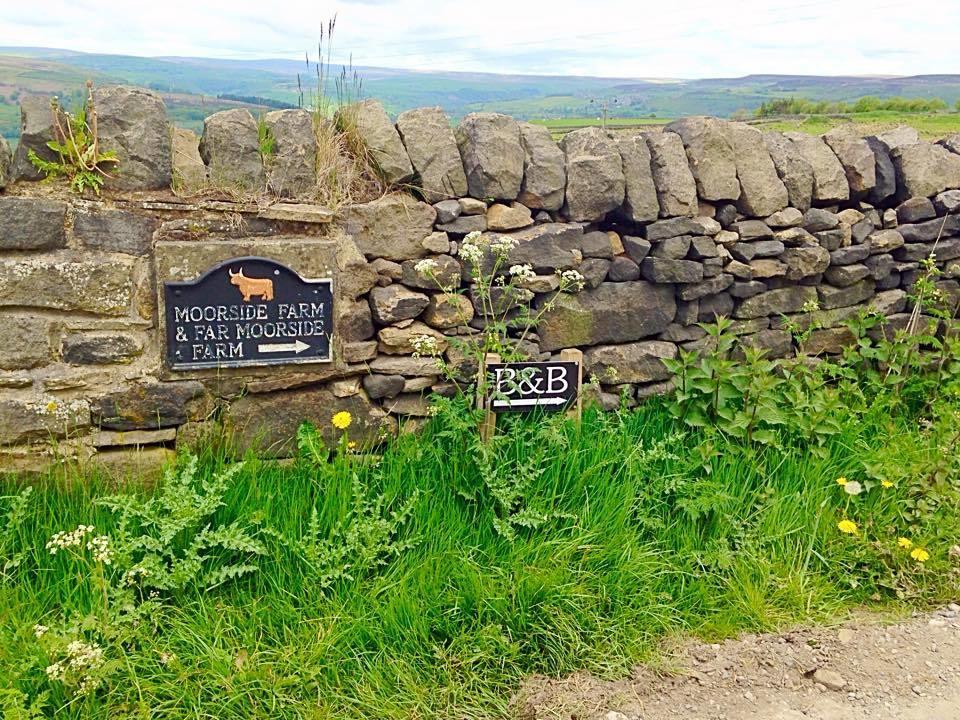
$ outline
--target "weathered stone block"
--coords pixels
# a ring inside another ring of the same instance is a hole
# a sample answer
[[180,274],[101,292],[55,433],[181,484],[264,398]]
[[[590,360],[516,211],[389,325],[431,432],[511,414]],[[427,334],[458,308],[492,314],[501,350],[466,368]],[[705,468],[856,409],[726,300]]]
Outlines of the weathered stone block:
[[459,287],[461,278],[461,266],[454,258],[448,255],[441,255],[431,259],[431,269],[418,270],[418,262],[413,260],[403,261],[402,266],[402,284],[412,287],[434,290]]
[[519,123],[521,142],[524,152],[524,172],[519,198],[520,202],[532,209],[559,210],[563,203],[566,183],[566,166],[564,154],[552,137],[549,131],[545,126],[526,123]]
[[771,132],[763,132],[763,141],[770,155],[779,176],[787,189],[790,205],[802,211],[809,209],[812,200],[814,179],[813,169],[810,163],[788,138],[779,133]]
[[662,361],[677,358],[677,348],[673,343],[661,341],[648,341],[615,345],[606,345],[590,348],[584,354],[584,368],[587,374],[605,384],[642,383],[665,380],[670,378],[671,374]]
[[408,194],[399,193],[388,195],[369,203],[351,206],[346,210],[344,226],[347,233],[351,235],[362,253],[371,259],[376,257],[399,261],[422,257],[428,253],[422,246],[423,240],[433,232],[436,211],[432,206],[418,201]]
[[129,312],[133,296],[135,263],[132,259],[121,259],[115,256],[96,256],[86,253],[64,252],[54,256],[50,256],[0,260],[0,306],[21,306],[85,312],[104,315],[124,315]]
[[798,280],[824,272],[830,264],[831,258],[830,253],[820,245],[790,248],[786,249],[779,258],[788,266],[786,276],[788,280]]
[[725,134],[733,151],[737,174],[741,190],[737,205],[742,213],[755,217],[765,217],[786,207],[789,201],[787,188],[779,176],[759,130],[742,123],[727,123],[724,127]]
[[430,304],[430,299],[426,294],[415,292],[404,286],[394,284],[386,287],[376,287],[370,293],[369,302],[374,319],[381,324],[390,324],[417,317]]
[[66,212],[66,203],[56,200],[15,197],[0,197],[0,250],[48,250],[66,247],[64,224]]
[[465,235],[474,232],[484,232],[487,228],[486,215],[469,215],[463,214],[450,222],[436,225],[437,230],[448,233],[458,235]]
[[703,279],[703,265],[698,262],[688,260],[648,257],[641,263],[641,274],[648,280],[655,283],[700,283]]
[[204,389],[201,383],[193,381],[165,382],[144,381],[102,396],[91,408],[92,424],[102,429],[122,431],[160,429],[180,425],[191,419],[191,404],[203,395]]
[[172,184],[176,189],[188,192],[200,191],[207,182],[208,178],[207,168],[199,152],[199,137],[191,130],[174,127],[172,133]]
[[468,298],[458,294],[441,294],[431,295],[427,307],[422,318],[427,325],[440,329],[450,329],[455,327],[468,325],[474,319],[474,310],[473,305]]
[[873,151],[867,142],[847,128],[839,127],[830,131],[823,136],[824,140],[838,158],[844,170],[850,190],[850,195],[852,199],[865,198],[876,187],[876,159]]
[[492,204],[488,209],[486,215],[486,229],[493,231],[506,232],[519,229],[533,225],[534,222],[529,208],[520,203],[515,202],[509,206],[499,203]]
[[797,150],[811,166],[814,180],[813,189],[813,200],[821,202],[829,202],[844,201],[849,199],[850,190],[844,169],[838,158],[826,143],[821,138],[798,132],[784,133],[791,141]]
[[97,128],[101,150],[115,152],[118,159],[117,167],[110,170],[107,186],[125,190],[145,190],[169,188],[172,180],[172,137],[165,104],[158,94],[139,87],[114,86],[97,88],[93,94],[97,116]]
[[589,127],[570,132],[559,142],[565,156],[567,181],[565,194],[564,213],[572,221],[600,221],[609,212],[621,206],[625,196],[625,182],[620,155],[616,144],[601,128]]
[[668,131],[657,133],[641,133],[651,153],[651,170],[657,190],[661,217],[696,216],[698,212],[697,187],[689,166],[683,143],[679,135]]
[[746,299],[740,303],[732,315],[736,318],[743,319],[759,318],[767,316],[799,312],[805,304],[815,302],[817,298],[817,288],[805,286],[796,286],[777,289],[768,291]]
[[94,210],[76,209],[73,216],[74,236],[83,242],[85,247],[105,252],[116,252],[139,256],[149,255],[153,245],[153,235],[159,225],[158,221],[152,218],[121,210],[101,208]]
[[637,263],[625,256],[619,256],[613,259],[607,274],[607,280],[614,282],[623,282],[637,280],[640,278],[640,269]]
[[35,168],[29,159],[30,150],[34,152],[42,159],[52,161],[57,159],[57,154],[46,145],[54,139],[53,118],[51,98],[37,95],[28,95],[20,99],[20,112],[21,116],[19,141],[14,155],[11,176],[11,180],[39,180],[45,176]]
[[363,377],[362,381],[364,389],[371,400],[396,397],[404,389],[405,381],[403,377],[399,375],[390,375],[372,374]]
[[856,305],[867,300],[875,295],[875,283],[871,278],[843,288],[838,288],[827,286],[821,286],[817,288],[820,307],[825,310]]
[[651,168],[651,157],[649,147],[642,136],[616,138],[616,144],[621,157],[625,183],[625,195],[622,212],[630,222],[640,223],[655,221],[659,215],[659,202]]
[[338,112],[337,123],[342,126],[348,126],[354,128],[363,141],[384,180],[391,185],[409,181],[413,176],[413,168],[403,143],[397,130],[381,104],[376,99],[367,99],[350,105]]
[[63,341],[62,354],[64,362],[76,365],[99,365],[106,364],[129,363],[142,354],[144,348],[143,339],[127,334],[113,332],[109,334],[105,333],[88,333],[69,335]]
[[676,304],[673,287],[653,285],[640,281],[621,283],[604,283],[594,290],[588,290],[575,295],[563,294],[558,297],[553,308],[545,313],[538,327],[541,350],[552,351],[568,347],[589,346],[606,343],[630,342],[660,333],[672,322],[676,313]]
[[49,441],[53,438],[61,438],[72,435],[90,425],[90,408],[85,400],[61,400],[48,395],[37,395],[24,399],[0,399],[0,446],[14,445],[31,441]]
[[274,142],[274,151],[272,155],[264,158],[268,187],[280,197],[298,198],[308,198],[316,194],[317,184],[316,159],[317,153],[317,140],[311,113],[303,109],[286,109],[268,112],[263,119]]
[[422,337],[430,337],[435,341],[437,349],[442,352],[448,348],[448,341],[441,333],[421,322],[415,321],[402,327],[394,326],[385,327],[378,332],[378,351],[390,355],[412,355],[416,349],[415,344],[416,339]]
[[921,197],[932,197],[945,190],[960,188],[960,156],[952,153],[942,146],[921,142],[892,149],[891,156],[897,176],[898,198]]
[[398,116],[396,126],[424,196],[428,202],[437,202],[446,198],[457,198],[467,193],[467,181],[457,143],[447,117],[440,107],[426,107],[405,111]]
[[724,273],[719,274],[700,283],[685,285],[679,288],[678,295],[681,300],[688,301],[699,299],[708,296],[717,294],[724,291],[732,285],[734,281],[733,275]]
[[265,172],[261,155],[257,123],[248,109],[236,108],[215,113],[204,120],[204,128],[199,147],[201,156],[207,166],[210,180],[216,186],[249,190],[258,190],[263,188],[265,181]]
[[45,365],[51,359],[51,326],[48,320],[40,318],[16,316],[0,316],[0,370],[22,370]]
[[735,200],[740,197],[741,188],[738,180],[735,153],[728,141],[728,135],[723,121],[714,118],[702,117],[686,117],[668,124],[664,130],[678,134],[682,140],[691,171],[696,181],[697,192],[700,198],[710,201],[727,200]]
[[467,180],[468,192],[473,198],[480,199],[490,198],[504,200],[516,200],[521,188],[524,168],[524,152],[521,145],[519,124],[512,118],[500,113],[469,113],[462,120],[455,133]]
[[876,136],[866,137],[865,141],[874,154],[876,184],[869,194],[868,199],[873,205],[880,205],[896,193],[896,172],[890,155],[888,146]]
[[[537,273],[552,273],[559,269],[571,269],[580,266],[582,254],[583,226],[576,224],[546,223],[508,234],[518,245],[510,251],[507,260],[501,264],[501,268],[516,264],[530,264]],[[485,273],[493,269],[493,256],[488,252],[484,261]],[[481,240],[484,244],[496,240],[501,234],[483,236]]]

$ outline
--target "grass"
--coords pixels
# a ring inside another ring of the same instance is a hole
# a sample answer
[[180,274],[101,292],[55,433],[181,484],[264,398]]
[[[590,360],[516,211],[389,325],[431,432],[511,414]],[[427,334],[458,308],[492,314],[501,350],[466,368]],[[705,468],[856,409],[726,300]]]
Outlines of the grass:
[[876,111],[844,115],[814,115],[803,118],[791,119],[781,119],[758,123],[760,128],[784,132],[799,131],[817,135],[824,133],[835,127],[852,125],[858,134],[862,136],[874,135],[901,125],[905,125],[915,128],[925,140],[935,140],[960,131],[960,112],[912,113],[885,111]]
[[[48,715],[60,718],[497,718],[510,716],[509,699],[529,673],[560,675],[581,669],[611,677],[654,657],[663,637],[690,633],[713,639],[801,622],[834,621],[854,608],[919,606],[955,598],[957,569],[947,550],[960,534],[960,461],[948,449],[956,440],[960,395],[952,384],[935,403],[892,403],[890,394],[838,405],[839,430],[818,452],[800,442],[751,447],[712,428],[694,429],[677,419],[666,399],[609,415],[589,411],[578,427],[561,417],[505,419],[494,446],[479,445],[472,420],[461,404],[446,405],[421,435],[400,436],[371,461],[347,452],[345,437],[331,462],[305,431],[298,461],[284,464],[248,457],[198,528],[246,527],[262,548],[238,540],[204,557],[207,564],[255,562],[259,569],[209,588],[197,578],[162,592],[135,623],[122,611],[101,622],[99,582],[121,573],[123,526],[98,500],[117,489],[114,483],[76,467],[62,466],[36,481],[21,522],[8,520],[0,532],[0,548],[9,561],[0,579],[0,689],[44,700]],[[43,670],[58,656],[31,631],[36,622],[58,628],[64,637],[99,637],[109,659],[98,672],[104,684],[93,696],[71,700],[67,686],[47,679]],[[112,536],[120,554],[112,567],[49,554],[43,545],[55,533],[87,523]],[[202,452],[193,488],[212,481],[230,462],[214,445]],[[333,567],[324,556],[348,546],[350,569],[331,580],[317,569]],[[150,534],[199,503],[182,500],[139,531]],[[914,562],[896,543],[904,535],[930,551],[929,563]],[[864,484],[862,496],[851,496],[835,481],[840,475]],[[0,483],[0,496],[13,497],[23,481],[10,477]],[[140,488],[132,477],[127,496],[146,499],[158,491]],[[858,521],[856,537],[838,532],[841,517]],[[387,531],[384,523],[407,502],[411,512]],[[165,540],[182,549],[190,533]],[[310,544],[314,532],[332,543]],[[891,478],[895,485],[884,489],[877,478]]]

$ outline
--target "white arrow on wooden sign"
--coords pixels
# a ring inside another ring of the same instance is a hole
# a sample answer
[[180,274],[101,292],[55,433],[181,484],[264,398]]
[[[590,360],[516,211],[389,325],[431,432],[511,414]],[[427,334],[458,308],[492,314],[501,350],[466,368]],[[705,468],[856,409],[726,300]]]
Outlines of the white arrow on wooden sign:
[[258,346],[259,352],[266,353],[285,353],[292,352],[298,354],[310,348],[311,346],[299,340],[292,343],[286,343],[264,344]]
[[566,403],[567,399],[560,397],[554,398],[535,398],[511,400],[494,400],[493,405],[496,407],[517,407],[528,406],[551,405],[560,405]]

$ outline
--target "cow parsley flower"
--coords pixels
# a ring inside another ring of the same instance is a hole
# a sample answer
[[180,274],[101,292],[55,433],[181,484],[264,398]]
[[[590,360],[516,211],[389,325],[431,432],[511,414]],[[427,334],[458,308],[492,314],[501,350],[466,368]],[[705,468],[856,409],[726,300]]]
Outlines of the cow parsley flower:
[[519,243],[516,239],[507,236],[503,236],[491,242],[491,249],[498,258],[505,259],[513,249],[517,247]]
[[414,351],[413,354],[414,357],[434,357],[438,355],[440,350],[437,338],[429,335],[421,334],[412,337],[410,341]]
[[531,265],[527,264],[518,265],[514,265],[509,268],[509,274],[518,280],[531,280],[535,278],[536,274]]
[[111,565],[113,557],[113,551],[109,545],[109,536],[104,535],[100,535],[91,538],[86,544],[86,548],[91,551],[94,561],[107,565]]
[[428,258],[418,261],[414,266],[414,268],[417,273],[424,274],[428,274],[434,272],[438,267],[438,263],[433,259]]
[[46,544],[46,549],[48,549],[51,555],[55,555],[61,550],[72,548],[78,548],[82,546],[85,536],[95,531],[93,526],[80,524],[74,531],[61,531],[54,534]]
[[575,270],[565,270],[560,273],[560,289],[564,291],[575,292],[582,290],[585,284],[585,279],[582,274]]

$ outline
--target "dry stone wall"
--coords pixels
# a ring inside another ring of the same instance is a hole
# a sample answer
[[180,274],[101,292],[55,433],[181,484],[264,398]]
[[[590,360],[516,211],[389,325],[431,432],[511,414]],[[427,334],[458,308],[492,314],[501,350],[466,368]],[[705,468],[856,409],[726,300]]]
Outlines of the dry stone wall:
[[[238,449],[254,446],[271,455],[288,455],[299,422],[310,419],[328,430],[331,414],[346,409],[356,417],[356,432],[369,440],[397,432],[400,421],[426,417],[430,392],[452,393],[431,359],[414,357],[413,337],[430,334],[467,376],[472,369],[450,340],[482,329],[486,319],[457,251],[465,235],[478,230],[487,241],[505,235],[517,241],[507,263],[532,266],[521,292],[499,301],[538,308],[557,291],[559,272],[576,269],[586,279],[583,292],[561,295],[521,346],[531,359],[547,359],[565,347],[584,350],[586,374],[601,381],[595,399],[606,407],[636,403],[672,387],[663,359],[706,345],[702,322],[730,316],[742,347],[760,347],[776,358],[796,352],[788,324],[816,325],[804,348],[814,354],[838,353],[853,339],[843,322],[866,307],[884,314],[888,333],[905,325],[911,308],[908,294],[926,257],[934,255],[945,295],[960,300],[960,135],[929,144],[907,127],[866,139],[838,130],[821,137],[775,133],[711,118],[686,118],[643,134],[580,129],[555,142],[544,128],[492,113],[472,113],[453,128],[440,108],[411,109],[392,121],[376,101],[361,102],[352,121],[385,176],[404,189],[333,213],[314,205],[317,145],[313,118],[303,110],[272,111],[264,119],[274,141],[273,155],[262,157],[256,120],[245,110],[222,111],[206,119],[202,138],[169,126],[162,100],[149,91],[120,87],[97,90],[101,143],[122,159],[102,198],[81,198],[38,182],[26,152],[49,154],[50,112],[45,99],[24,99],[22,137],[15,154],[0,148],[0,469],[37,466],[59,456],[121,464],[132,457],[154,459],[223,428]],[[326,363],[174,372],[165,362],[162,283],[195,278],[221,261],[244,256],[268,257],[307,277],[331,277],[334,286],[333,361]],[[200,186],[259,193],[260,203],[246,203],[190,193]],[[438,276],[461,292],[445,293],[416,264],[433,258]]]

